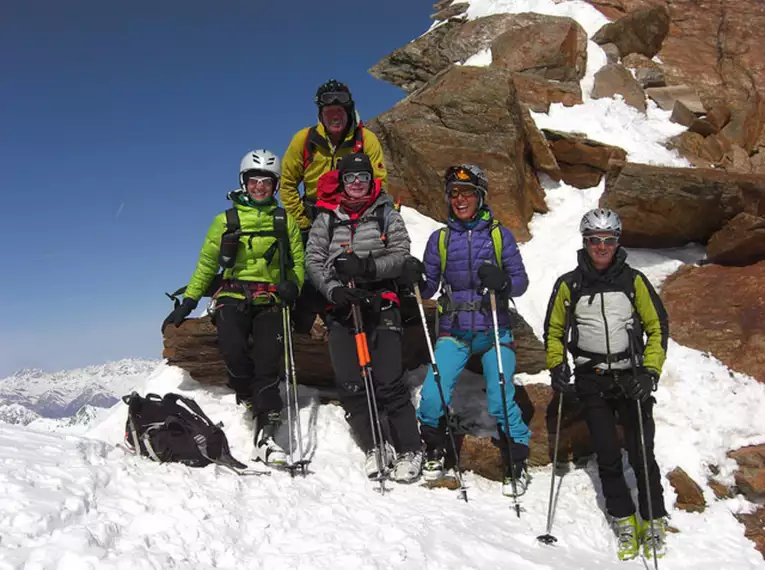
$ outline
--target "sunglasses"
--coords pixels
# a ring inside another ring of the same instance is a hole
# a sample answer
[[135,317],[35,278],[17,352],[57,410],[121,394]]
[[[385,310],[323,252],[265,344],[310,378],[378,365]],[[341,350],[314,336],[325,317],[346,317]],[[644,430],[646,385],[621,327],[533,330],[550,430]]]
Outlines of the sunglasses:
[[354,173],[352,172],[343,174],[342,179],[344,184],[351,184],[357,181],[364,183],[370,182],[372,178],[372,174],[368,172],[360,172]]
[[333,103],[338,103],[342,105],[345,105],[349,103],[351,99],[351,95],[349,93],[340,91],[342,92],[328,92],[322,93],[319,97],[319,102],[323,105],[329,105]]
[[260,185],[267,188],[269,187],[273,187],[274,181],[272,177],[264,176],[253,176],[248,178],[247,182],[255,186]]
[[612,247],[618,245],[619,237],[609,237],[589,236],[583,238],[587,244],[593,246],[597,246],[601,244],[605,244],[607,246]]
[[451,186],[448,190],[447,193],[450,199],[455,200],[461,196],[464,198],[472,198],[478,194],[478,189],[471,184],[461,183],[463,184]]

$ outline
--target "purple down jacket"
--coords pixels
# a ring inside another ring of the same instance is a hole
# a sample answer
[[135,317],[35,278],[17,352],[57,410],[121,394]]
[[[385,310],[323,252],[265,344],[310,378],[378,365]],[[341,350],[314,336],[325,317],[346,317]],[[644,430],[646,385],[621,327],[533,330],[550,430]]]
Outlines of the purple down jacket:
[[[487,262],[496,264],[496,257],[490,233],[492,221],[491,211],[486,206],[479,215],[478,221],[466,225],[451,217],[447,223],[450,229],[447,251],[447,259],[444,280],[452,289],[452,300],[458,303],[479,301],[483,298],[477,293],[480,283],[477,274],[479,266]],[[510,297],[520,297],[528,288],[528,277],[514,236],[510,230],[501,226],[502,240],[502,265],[509,278]],[[468,330],[481,331],[493,328],[491,313],[488,308],[482,311],[458,311],[451,314],[442,314],[439,325],[442,332],[453,330]],[[423,298],[429,298],[438,290],[441,283],[441,262],[438,245],[440,230],[430,235],[423,258],[427,282],[422,292]],[[506,308],[502,308],[498,315],[499,328],[508,328],[510,324],[510,316]]]

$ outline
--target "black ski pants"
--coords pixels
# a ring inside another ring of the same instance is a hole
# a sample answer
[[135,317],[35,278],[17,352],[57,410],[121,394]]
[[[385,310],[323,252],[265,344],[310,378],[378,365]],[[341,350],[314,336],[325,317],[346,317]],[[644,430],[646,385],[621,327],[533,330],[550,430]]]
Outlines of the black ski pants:
[[[371,374],[377,403],[377,409],[381,422],[386,421],[393,445],[398,453],[421,450],[421,443],[415,411],[412,403],[409,389],[403,378],[401,338],[402,334],[400,313],[395,307],[377,313],[365,312],[363,318],[368,341],[372,370]],[[330,354],[340,401],[345,411],[346,418],[363,450],[368,453],[374,446],[367,395],[358,359],[352,319],[346,318],[338,319],[329,314],[328,321]]]
[[[625,397],[618,386],[619,374],[632,374],[631,370],[614,374],[576,373],[577,394],[584,408],[584,413],[597,459],[599,474],[608,514],[617,518],[629,516],[635,512],[635,507],[623,474],[621,446],[617,433],[617,421],[623,426],[624,442],[629,462],[637,478],[639,511],[642,520],[649,520],[648,506],[636,401]],[[641,403],[647,461],[650,485],[652,513],[655,518],[666,516],[660,470],[654,456],[654,446],[655,426],[652,412],[655,401],[653,397]]]
[[279,390],[279,380],[280,366],[284,348],[282,316],[281,308],[275,305],[251,306],[245,301],[229,297],[223,297],[218,300],[215,313],[215,322],[218,333],[218,347],[226,366],[229,377],[229,385],[236,393],[239,400],[250,402],[253,415],[282,410],[282,401]]

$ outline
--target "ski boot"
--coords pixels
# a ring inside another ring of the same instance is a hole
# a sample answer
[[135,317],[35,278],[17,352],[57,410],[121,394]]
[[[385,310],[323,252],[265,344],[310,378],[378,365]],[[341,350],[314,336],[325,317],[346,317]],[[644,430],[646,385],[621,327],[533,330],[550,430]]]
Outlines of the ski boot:
[[398,456],[394,464],[392,478],[397,482],[407,484],[413,483],[419,479],[423,465],[423,454],[421,450],[416,450],[402,453]]
[[[502,487],[502,495],[510,497],[519,497],[525,494],[531,479],[525,460],[516,461],[510,466],[505,468]],[[513,487],[513,479],[515,484],[515,490]]]
[[617,538],[617,553],[619,560],[623,561],[635,559],[639,554],[638,531],[637,515],[633,514],[627,517],[613,518],[612,522],[613,528]]
[[287,456],[283,448],[276,443],[275,438],[276,433],[281,424],[281,419],[279,411],[271,411],[273,412],[258,414],[254,420],[254,444],[253,459],[264,463],[269,466],[278,467],[284,467],[287,463]]
[[377,455],[376,448],[370,449],[366,454],[364,471],[367,477],[372,480],[376,480],[386,476],[393,464],[396,457],[395,451],[391,444],[386,442],[383,448],[382,455],[383,471],[382,476],[379,472],[377,461]]
[[653,559],[655,543],[656,558],[662,558],[666,553],[666,535],[667,523],[666,518],[661,517],[653,520],[653,532],[651,528],[651,521],[641,521],[640,537],[643,547],[643,551],[645,559]]
[[428,449],[426,453],[422,474],[424,480],[430,482],[439,480],[444,476],[445,470],[445,453],[443,449]]

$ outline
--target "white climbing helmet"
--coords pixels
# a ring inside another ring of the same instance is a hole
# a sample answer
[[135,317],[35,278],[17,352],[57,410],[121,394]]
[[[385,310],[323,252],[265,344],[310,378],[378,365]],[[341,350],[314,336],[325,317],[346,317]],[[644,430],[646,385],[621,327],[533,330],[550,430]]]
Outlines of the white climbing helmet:
[[599,232],[612,232],[619,236],[622,231],[622,223],[620,217],[612,210],[601,208],[597,208],[587,212],[583,217],[580,223],[580,232],[583,236]]
[[267,150],[263,149],[258,149],[247,153],[242,159],[240,165],[239,181],[241,190],[246,190],[246,180],[245,175],[249,172],[256,171],[267,175],[271,175],[275,180],[274,194],[278,191],[281,172],[281,163],[279,157]]

